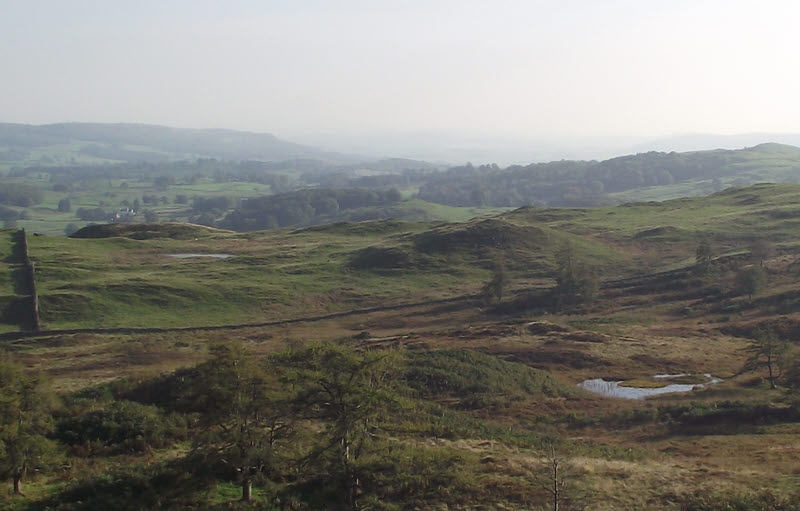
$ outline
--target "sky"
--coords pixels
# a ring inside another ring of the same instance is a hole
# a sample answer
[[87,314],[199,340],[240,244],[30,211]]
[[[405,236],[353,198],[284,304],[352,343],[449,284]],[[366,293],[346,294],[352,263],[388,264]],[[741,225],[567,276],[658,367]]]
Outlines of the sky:
[[0,121],[37,124],[68,121],[148,123],[197,128],[227,128],[272,133],[289,139],[314,134],[418,133],[521,137],[655,136],[686,133],[800,132],[800,68],[798,64],[800,1],[675,0],[554,0],[550,1],[396,0],[222,0],[0,0]]

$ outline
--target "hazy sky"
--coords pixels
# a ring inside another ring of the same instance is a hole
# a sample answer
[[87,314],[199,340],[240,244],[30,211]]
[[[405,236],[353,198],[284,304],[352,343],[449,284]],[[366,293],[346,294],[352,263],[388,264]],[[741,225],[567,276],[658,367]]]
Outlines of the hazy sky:
[[690,132],[734,133],[760,131],[800,132],[799,1],[665,0],[439,1],[435,0],[225,1],[181,0],[0,0],[0,121],[34,123],[78,121],[154,123],[185,127],[221,127],[271,132],[286,137],[301,133],[426,132],[528,136],[597,135],[659,135]]

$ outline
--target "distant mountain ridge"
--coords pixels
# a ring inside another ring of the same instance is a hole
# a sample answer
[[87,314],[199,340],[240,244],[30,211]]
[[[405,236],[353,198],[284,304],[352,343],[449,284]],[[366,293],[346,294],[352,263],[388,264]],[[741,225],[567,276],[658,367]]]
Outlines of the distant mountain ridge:
[[669,152],[674,151],[678,152],[701,151],[715,149],[727,149],[731,150],[745,147],[754,147],[770,143],[795,146],[800,146],[800,134],[796,133],[749,133],[725,135],[707,134],[686,134],[663,137],[636,144],[630,148],[634,152],[660,151]]
[[354,161],[356,157],[334,152],[328,152],[312,147],[281,140],[271,134],[219,129],[191,129],[142,124],[67,123],[39,125],[0,123],[0,156],[3,161],[29,160],[42,155],[57,159],[81,157],[119,161],[146,161],[153,162],[188,157],[206,157],[237,160],[262,160],[275,161],[302,158],[314,158],[332,161]]

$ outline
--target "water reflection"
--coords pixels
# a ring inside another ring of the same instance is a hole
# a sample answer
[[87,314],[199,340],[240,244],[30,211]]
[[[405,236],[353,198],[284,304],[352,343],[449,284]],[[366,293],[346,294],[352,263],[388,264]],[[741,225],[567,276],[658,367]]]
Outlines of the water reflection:
[[[687,392],[697,388],[701,388],[721,382],[722,380],[714,377],[710,374],[705,374],[707,381],[702,383],[688,384],[675,383],[656,388],[645,388],[621,386],[622,381],[607,381],[600,378],[586,380],[577,385],[588,391],[610,397],[629,399],[642,399],[652,396],[671,393]],[[674,375],[655,375],[654,378],[661,380],[686,376],[686,374],[678,374]]]

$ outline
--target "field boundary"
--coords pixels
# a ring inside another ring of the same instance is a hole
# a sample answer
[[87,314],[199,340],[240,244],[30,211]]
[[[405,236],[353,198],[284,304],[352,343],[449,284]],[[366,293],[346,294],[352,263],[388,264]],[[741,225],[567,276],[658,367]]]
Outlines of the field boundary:
[[10,332],[0,334],[0,341],[17,340],[22,339],[87,333],[92,334],[122,334],[209,331],[236,330],[283,325],[306,322],[314,322],[377,312],[397,310],[424,306],[473,301],[482,299],[482,295],[477,294],[473,295],[464,295],[456,297],[408,303],[380,306],[336,312],[322,315],[283,319],[264,322],[219,325],[172,327],[119,327],[45,330]]

